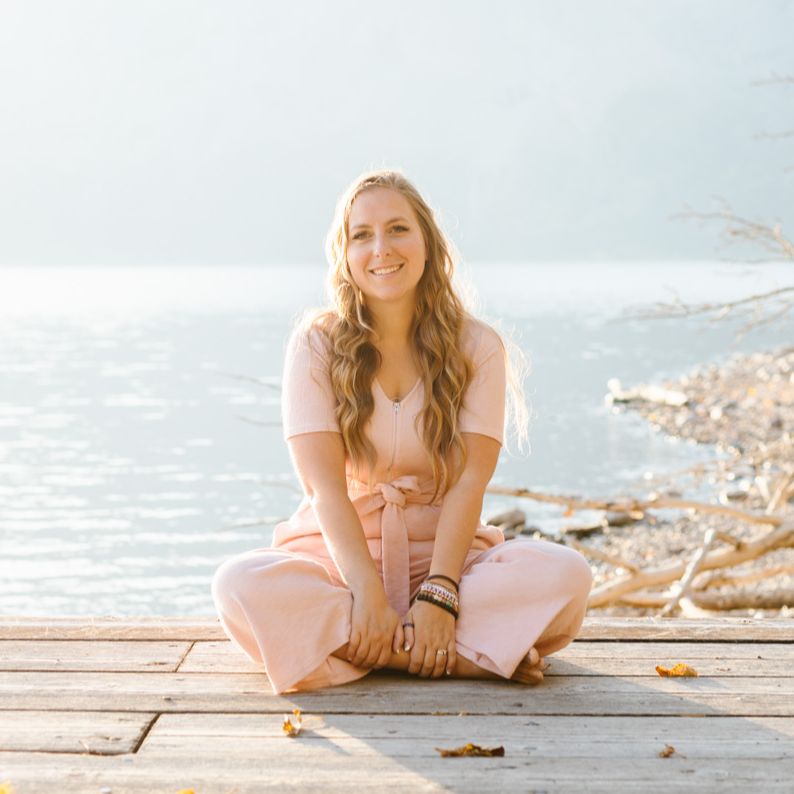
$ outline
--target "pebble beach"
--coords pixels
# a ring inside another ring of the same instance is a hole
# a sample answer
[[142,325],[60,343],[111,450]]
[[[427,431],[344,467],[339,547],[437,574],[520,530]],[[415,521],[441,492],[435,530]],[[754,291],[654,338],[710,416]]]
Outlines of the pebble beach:
[[[676,380],[632,390],[625,399],[616,400],[614,392],[606,396],[615,412],[636,411],[660,432],[699,444],[715,445],[716,458],[670,477],[648,480],[648,496],[693,499],[730,506],[755,514],[772,513],[787,522],[794,519],[794,347],[731,357],[723,362],[695,368]],[[742,541],[751,541],[770,531],[770,526],[741,521],[729,516],[686,510],[647,511],[640,520],[619,526],[605,525],[602,531],[590,533],[581,542],[645,569],[674,560],[689,560],[703,544],[705,532],[711,528]],[[720,587],[714,571],[697,573],[692,588],[703,588],[708,579],[710,594],[743,595],[747,607],[722,610],[718,613],[761,616],[785,616],[792,613],[794,603],[785,596],[794,592],[794,547],[778,549],[718,573],[731,579]],[[659,609],[614,604],[592,610],[608,614],[658,614]],[[591,559],[595,588],[621,572],[605,562]],[[713,548],[725,546],[724,540]]]

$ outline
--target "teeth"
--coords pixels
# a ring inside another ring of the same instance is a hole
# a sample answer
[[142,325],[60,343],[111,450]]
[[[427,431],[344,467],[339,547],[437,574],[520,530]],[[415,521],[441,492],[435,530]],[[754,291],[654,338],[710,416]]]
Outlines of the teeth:
[[379,275],[391,273],[396,271],[403,265],[397,265],[391,267],[385,268],[375,269],[370,272],[372,272]]

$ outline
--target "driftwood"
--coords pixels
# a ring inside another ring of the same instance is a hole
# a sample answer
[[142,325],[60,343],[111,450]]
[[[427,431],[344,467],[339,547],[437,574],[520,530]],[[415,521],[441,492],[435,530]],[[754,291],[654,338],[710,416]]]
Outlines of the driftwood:
[[547,494],[522,488],[513,488],[501,486],[490,486],[486,489],[487,493],[512,496],[565,506],[569,510],[598,510],[629,513],[643,513],[650,509],[681,509],[727,516],[746,523],[775,526],[780,526],[783,521],[780,517],[769,514],[757,514],[727,506],[665,497],[652,497],[644,501],[633,499],[620,501],[583,499],[577,497]]
[[610,378],[607,383],[610,392],[607,396],[607,400],[613,402],[628,402],[637,400],[675,407],[685,406],[688,402],[688,398],[686,394],[680,391],[675,391],[652,385],[642,385],[629,389],[623,389],[620,380],[616,378]]
[[[697,609],[704,610],[756,609],[777,609],[794,606],[794,588],[785,588],[770,592],[761,592],[750,590],[740,590],[727,593],[717,593],[698,591],[692,591],[682,602],[682,608],[685,600]],[[649,609],[664,607],[669,600],[669,593],[629,593],[619,599],[617,603],[627,606]],[[684,609],[685,613],[692,610]]]
[[[653,568],[646,568],[637,573],[620,576],[594,589],[590,595],[589,606],[594,607],[602,606],[621,599],[625,594],[646,588],[666,584],[681,579],[685,574],[687,566],[682,562],[676,562]],[[775,549],[794,546],[794,522],[789,522],[769,531],[760,538],[743,543],[741,547],[707,552],[699,564],[700,569],[705,570],[733,566],[758,557]]]
[[748,584],[776,576],[780,576],[794,574],[794,565],[779,565],[749,572],[745,574],[731,576],[720,572],[713,574],[701,573],[693,583],[693,588],[698,591],[703,591],[715,588]]
[[708,529],[705,534],[703,543],[694,556],[686,568],[683,575],[678,583],[674,586],[671,598],[664,606],[661,612],[661,616],[671,615],[678,605],[681,599],[687,592],[696,574],[698,573],[706,555],[716,539],[717,533],[715,529]]

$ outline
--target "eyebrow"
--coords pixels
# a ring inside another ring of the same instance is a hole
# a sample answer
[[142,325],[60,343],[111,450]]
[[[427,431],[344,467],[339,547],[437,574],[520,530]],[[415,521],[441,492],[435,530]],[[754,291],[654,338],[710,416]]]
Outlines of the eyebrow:
[[[402,216],[398,216],[386,221],[386,226],[399,220],[408,222],[408,219]],[[369,226],[369,224],[356,224],[355,226],[351,227],[350,231],[363,227]]]

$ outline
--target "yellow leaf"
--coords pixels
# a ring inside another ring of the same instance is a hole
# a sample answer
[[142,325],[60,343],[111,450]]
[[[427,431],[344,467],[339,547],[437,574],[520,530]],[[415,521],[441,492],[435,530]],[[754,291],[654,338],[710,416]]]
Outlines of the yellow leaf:
[[195,794],[194,790],[192,789],[181,789],[176,793],[179,794]]
[[296,737],[300,734],[302,727],[302,715],[300,709],[294,708],[291,716],[285,714],[282,729],[286,736],[291,737]]
[[440,753],[442,757],[481,756],[491,757],[496,756],[504,756],[504,748],[501,746],[493,748],[486,748],[470,743],[454,749],[434,748]]
[[669,669],[659,665],[657,665],[655,669],[660,676],[667,677],[697,677],[698,675],[697,671],[692,667],[683,663],[679,663]]
[[10,781],[6,781],[0,784],[0,794],[13,794],[12,787]]
[[659,757],[664,758],[669,757],[675,753],[675,748],[671,745],[666,744],[664,749],[658,752]]

